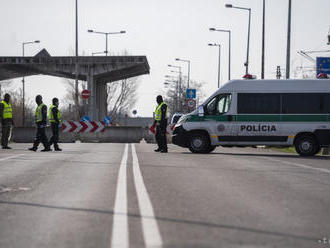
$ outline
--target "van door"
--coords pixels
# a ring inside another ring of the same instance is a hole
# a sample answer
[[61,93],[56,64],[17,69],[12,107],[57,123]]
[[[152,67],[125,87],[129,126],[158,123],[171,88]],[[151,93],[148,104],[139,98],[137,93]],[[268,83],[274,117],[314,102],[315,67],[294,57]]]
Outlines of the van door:
[[211,140],[213,145],[218,144],[222,144],[221,136],[233,136],[233,123],[232,116],[227,114],[230,109],[232,97],[232,94],[222,94],[218,95],[209,101],[210,102],[206,105],[205,114],[205,118],[204,116],[205,123],[210,131]]

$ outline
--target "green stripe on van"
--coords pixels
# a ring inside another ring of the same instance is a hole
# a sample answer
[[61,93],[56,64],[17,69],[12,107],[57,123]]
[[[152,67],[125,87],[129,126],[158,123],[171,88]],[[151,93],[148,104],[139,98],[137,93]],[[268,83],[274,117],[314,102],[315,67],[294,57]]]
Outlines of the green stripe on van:
[[[235,122],[235,121],[240,122],[330,122],[330,115],[233,115],[232,117],[232,121]],[[207,116],[201,117],[197,115],[192,115],[194,116],[190,116],[187,122],[200,122],[213,120],[216,121],[228,121],[228,116],[226,115],[217,115]]]

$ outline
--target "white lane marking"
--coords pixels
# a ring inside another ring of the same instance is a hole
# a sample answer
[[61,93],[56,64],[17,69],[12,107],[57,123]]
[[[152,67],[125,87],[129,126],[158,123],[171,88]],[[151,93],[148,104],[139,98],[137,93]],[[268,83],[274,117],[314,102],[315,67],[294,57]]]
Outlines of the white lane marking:
[[285,161],[280,160],[271,158],[265,158],[272,161],[280,162],[288,165],[291,165],[303,168],[308,169],[319,171],[327,173],[330,173],[330,170],[322,168],[318,168],[305,165],[297,163]]
[[15,158],[25,155],[26,154],[19,154],[17,155],[4,158],[1,158],[0,161],[4,161]]
[[128,144],[125,144],[125,148],[123,156],[121,162],[118,175],[116,195],[114,209],[113,222],[112,235],[111,246],[112,248],[119,247],[129,247],[128,225],[127,208],[127,164]]
[[143,234],[146,247],[158,247],[162,246],[162,239],[159,230],[157,222],[155,218],[154,211],[144,183],[139,164],[136,152],[135,145],[131,144],[132,148],[133,164],[133,171],[135,187],[137,192],[138,203],[140,211],[142,226]]

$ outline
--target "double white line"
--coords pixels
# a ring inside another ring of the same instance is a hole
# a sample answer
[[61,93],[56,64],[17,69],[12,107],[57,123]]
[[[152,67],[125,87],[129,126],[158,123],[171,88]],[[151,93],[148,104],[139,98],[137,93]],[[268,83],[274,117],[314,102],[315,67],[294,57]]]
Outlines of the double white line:
[[[143,235],[146,247],[162,247],[162,240],[154,213],[153,207],[144,183],[139,164],[136,152],[135,145],[131,143],[133,162],[133,169],[134,181],[137,194],[138,203],[141,217]],[[128,219],[127,212],[127,167],[128,145],[126,143],[118,175],[116,196],[115,201],[111,246],[112,248],[121,247],[129,247]]]

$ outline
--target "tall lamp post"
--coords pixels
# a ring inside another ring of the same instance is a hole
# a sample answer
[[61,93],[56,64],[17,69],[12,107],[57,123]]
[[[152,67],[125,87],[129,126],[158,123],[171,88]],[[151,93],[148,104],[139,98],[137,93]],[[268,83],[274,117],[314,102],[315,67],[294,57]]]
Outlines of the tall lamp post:
[[181,101],[182,85],[182,70],[181,66],[178,66],[169,64],[168,67],[170,67],[179,69],[179,102],[180,103],[179,106],[181,111],[181,105],[182,107]]
[[262,59],[261,64],[261,79],[264,79],[264,73],[265,57],[265,0],[263,0],[263,13],[262,30],[262,56],[261,61]]
[[183,59],[177,58],[174,60],[179,61],[180,61],[188,63],[188,78],[187,85],[187,89],[189,89],[190,81],[190,60]]
[[290,63],[291,41],[291,0],[289,0],[288,3],[288,21],[287,38],[287,45],[286,68],[286,79],[289,79],[290,77]]
[[207,44],[210,46],[218,46],[219,48],[219,54],[218,69],[218,88],[220,88],[220,68],[221,54],[221,45],[219,44],[213,43],[215,44]]
[[229,8],[233,8],[243,10],[247,10],[249,13],[248,30],[247,47],[247,52],[246,61],[244,65],[246,66],[246,74],[250,74],[248,73],[249,69],[248,71],[249,65],[249,52],[250,36],[250,32],[251,16],[251,8],[247,8],[234,6],[231,4],[226,4],[225,7]]
[[[22,126],[25,126],[25,79],[23,76],[22,81],[22,102],[23,100],[22,109]],[[25,54],[25,45],[29,44],[40,43],[40,41],[38,40],[34,40],[36,41],[24,42],[22,44],[22,55],[24,58]]]
[[231,80],[231,30],[218,29],[214,28],[209,28],[210,31],[212,31],[225,32],[229,34],[229,52],[228,67],[228,80]]
[[106,40],[105,41],[106,45],[105,43],[105,49],[104,53],[105,53],[107,57],[108,55],[108,35],[117,34],[121,34],[126,33],[126,31],[112,32],[101,32],[92,30],[88,30],[88,32],[92,33],[105,35]]

